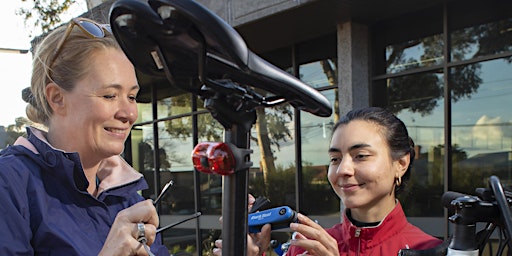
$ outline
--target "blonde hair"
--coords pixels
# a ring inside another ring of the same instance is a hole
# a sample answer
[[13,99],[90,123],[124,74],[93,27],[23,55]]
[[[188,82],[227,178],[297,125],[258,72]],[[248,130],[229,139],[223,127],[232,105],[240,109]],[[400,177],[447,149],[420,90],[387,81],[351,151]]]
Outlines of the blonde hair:
[[27,117],[33,122],[42,124],[47,126],[50,118],[53,112],[45,96],[45,89],[48,84],[53,82],[65,90],[70,91],[74,89],[76,82],[84,77],[90,70],[90,64],[93,53],[109,48],[121,49],[111,33],[105,32],[107,34],[102,38],[92,38],[87,35],[76,26],[66,39],[59,53],[55,57],[55,48],[64,35],[67,26],[61,26],[48,34],[36,47],[33,60],[33,65],[31,83],[31,91],[30,100],[26,110]]

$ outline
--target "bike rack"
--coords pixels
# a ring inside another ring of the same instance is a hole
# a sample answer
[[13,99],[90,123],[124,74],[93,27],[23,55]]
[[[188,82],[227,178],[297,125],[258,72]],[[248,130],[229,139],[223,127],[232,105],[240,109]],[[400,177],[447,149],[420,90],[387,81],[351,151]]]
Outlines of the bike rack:
[[[255,107],[270,107],[287,102],[295,108],[326,118],[332,114],[332,107],[328,100],[321,94],[295,77],[272,65],[248,49],[242,37],[226,22],[200,4],[192,0],[119,0],[112,5],[110,13],[110,21],[113,33],[123,50],[139,72],[165,82],[157,86],[169,86],[198,95],[205,100],[205,106],[216,120],[220,122],[225,129],[224,141],[232,144],[243,151],[249,151],[250,130],[256,119]],[[246,156],[244,162],[233,174],[223,176],[222,230],[224,255],[246,255],[247,235],[247,204],[249,160]]]

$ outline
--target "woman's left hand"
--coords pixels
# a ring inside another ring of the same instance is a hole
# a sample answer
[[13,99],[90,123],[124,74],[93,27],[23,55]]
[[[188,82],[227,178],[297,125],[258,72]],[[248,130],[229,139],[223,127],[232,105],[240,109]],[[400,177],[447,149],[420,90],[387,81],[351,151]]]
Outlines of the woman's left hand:
[[300,213],[299,212],[298,217],[299,223],[291,223],[290,226],[291,229],[296,232],[294,239],[290,240],[290,245],[297,246],[302,248],[307,251],[303,255],[326,256],[336,256],[340,255],[338,249],[338,244],[336,240],[321,226],[314,221]]
[[[149,255],[141,241],[139,241],[139,237],[140,230],[144,230],[144,237],[146,240],[147,245],[151,245],[155,239],[156,235],[156,229],[159,224],[158,216],[152,200],[148,199],[137,203],[129,207],[124,209],[118,213],[115,219],[101,251],[100,251],[99,255],[106,255],[110,256],[119,255]],[[141,229],[138,228],[139,223],[143,225]]]
[[[248,234],[247,239],[247,256],[261,256],[266,250],[270,244],[271,224],[265,224],[261,229],[260,233],[254,233]],[[215,243],[216,248],[213,249],[213,254],[217,256],[222,256],[222,240],[216,240]]]

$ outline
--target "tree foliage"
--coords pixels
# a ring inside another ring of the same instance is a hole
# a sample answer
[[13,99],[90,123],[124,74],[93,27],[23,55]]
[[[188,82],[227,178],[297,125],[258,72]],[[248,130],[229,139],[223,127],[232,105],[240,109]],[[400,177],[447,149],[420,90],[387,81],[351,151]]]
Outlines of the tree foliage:
[[19,117],[15,119],[15,124],[8,125],[7,128],[0,126],[0,148],[4,148],[9,145],[13,145],[17,138],[21,136],[26,136],[25,126],[30,126],[28,125],[34,124],[31,121],[24,117]]
[[44,34],[54,28],[62,22],[61,18],[61,14],[66,13],[72,5],[76,3],[76,0],[20,0],[25,3],[28,2],[34,3],[28,7],[23,7],[17,10],[16,14],[22,16],[25,20],[25,22],[33,21],[32,25],[36,28],[40,28]]

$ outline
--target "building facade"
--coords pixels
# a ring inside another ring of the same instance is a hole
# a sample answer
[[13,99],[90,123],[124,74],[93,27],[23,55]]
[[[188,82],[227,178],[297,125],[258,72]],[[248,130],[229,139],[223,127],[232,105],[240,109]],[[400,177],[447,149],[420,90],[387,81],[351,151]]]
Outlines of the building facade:
[[[252,163],[249,191],[256,196],[267,196],[274,206],[287,205],[316,219],[326,228],[339,222],[343,205],[332,191],[326,177],[328,162],[327,150],[332,126],[340,116],[354,108],[376,106],[389,109],[404,121],[416,145],[417,152],[409,189],[399,197],[411,222],[433,235],[443,238],[449,233],[448,215],[441,203],[442,192],[450,190],[473,194],[476,187],[487,187],[487,177],[497,175],[505,185],[510,185],[512,178],[512,114],[509,110],[512,88],[512,2],[503,0],[478,1],[474,0],[355,1],[337,0],[266,0],[259,1],[221,0],[211,1],[201,0],[202,4],[223,18],[239,32],[251,50],[275,65],[299,78],[326,96],[333,105],[333,116],[322,118],[296,110],[286,105],[258,112],[258,124],[252,130]],[[204,108],[201,99],[166,86],[141,76],[142,93],[139,108],[139,117],[126,148],[125,157],[151,182],[150,189],[142,193],[151,198],[170,178],[175,182],[159,207],[162,225],[171,223],[197,211],[204,213],[200,218],[187,222],[165,232],[164,241],[172,252],[189,252],[195,255],[209,251],[220,233],[222,178],[194,171],[190,156],[195,144],[201,141],[221,141],[223,129]],[[276,240],[286,241],[290,235],[284,230],[274,234]]]

